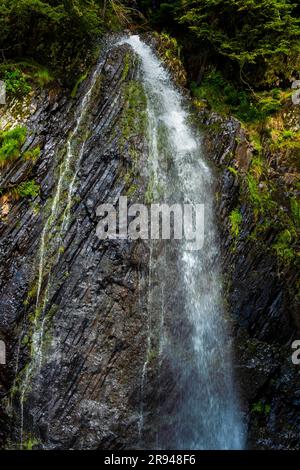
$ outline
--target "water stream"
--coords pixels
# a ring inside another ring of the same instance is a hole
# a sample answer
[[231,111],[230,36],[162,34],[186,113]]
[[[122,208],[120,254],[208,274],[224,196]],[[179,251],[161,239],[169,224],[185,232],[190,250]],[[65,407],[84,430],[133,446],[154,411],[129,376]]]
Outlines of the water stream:
[[[150,366],[151,357],[159,355],[158,389],[155,415],[148,427],[155,427],[155,445],[159,448],[186,449],[242,449],[244,444],[243,429],[233,372],[229,332],[222,301],[222,284],[219,266],[219,251],[213,209],[214,202],[213,185],[214,177],[202,154],[201,141],[188,122],[189,114],[184,105],[184,99],[172,83],[169,75],[149,46],[142,42],[138,36],[132,36],[120,42],[129,44],[140,58],[141,66],[141,78],[148,102],[149,180],[152,202],[205,204],[205,228],[204,247],[199,251],[192,251],[188,242],[153,241],[151,247],[148,311],[150,318],[155,318],[159,327],[149,332],[147,358],[143,369],[142,389],[145,385],[147,370]],[[141,416],[141,424],[147,422],[147,416]],[[142,413],[147,412],[143,403]]]

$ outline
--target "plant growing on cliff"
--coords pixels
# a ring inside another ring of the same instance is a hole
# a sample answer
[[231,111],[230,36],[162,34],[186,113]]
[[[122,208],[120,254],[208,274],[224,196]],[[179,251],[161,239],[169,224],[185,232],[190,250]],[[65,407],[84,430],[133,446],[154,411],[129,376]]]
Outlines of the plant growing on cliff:
[[231,227],[231,233],[234,238],[236,238],[239,236],[240,230],[240,226],[242,222],[242,215],[239,209],[234,209],[229,216]]
[[267,416],[270,414],[271,409],[271,405],[262,401],[255,402],[252,406],[251,412],[254,413]]
[[18,67],[9,65],[7,69],[3,71],[0,70],[1,79],[5,82],[8,95],[14,96],[21,97],[25,95],[31,91],[31,87],[24,73]]
[[18,159],[21,155],[21,148],[26,139],[27,132],[27,128],[19,126],[15,128],[7,131],[0,131],[0,167],[3,167],[12,161]]
[[276,252],[277,256],[287,263],[291,262],[295,257],[295,252],[292,246],[293,240],[294,240],[295,232],[290,229],[291,230],[286,229],[281,232],[280,233],[277,238],[275,244],[273,244],[273,248]]
[[160,34],[156,34],[157,42],[157,49],[160,56],[163,61],[171,72],[176,82],[180,86],[185,86],[187,82],[187,75],[181,59],[181,47],[176,38],[172,37],[166,33],[162,33]]
[[29,180],[24,182],[23,182],[18,186],[17,187],[15,191],[16,191],[17,196],[22,197],[37,197],[39,194],[40,188],[38,184],[33,180]]

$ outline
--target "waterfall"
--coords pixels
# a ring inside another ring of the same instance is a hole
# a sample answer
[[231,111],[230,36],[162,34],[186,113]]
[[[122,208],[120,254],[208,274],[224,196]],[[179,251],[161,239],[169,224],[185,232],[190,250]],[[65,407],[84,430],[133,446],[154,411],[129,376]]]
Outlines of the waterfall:
[[[189,203],[194,205],[202,202],[205,206],[205,236],[203,249],[199,251],[190,251],[188,242],[151,242],[151,251],[148,311],[149,319],[157,317],[158,328],[149,331],[148,352],[143,371],[142,386],[144,390],[151,353],[156,347],[159,359],[157,408],[153,420],[156,429],[155,444],[158,448],[183,449],[242,449],[244,444],[244,432],[233,373],[229,328],[222,299],[222,281],[219,264],[219,251],[214,214],[213,173],[203,156],[200,138],[189,123],[189,113],[185,108],[184,99],[172,83],[169,75],[149,46],[142,42],[138,36],[129,36],[118,43],[130,45],[141,61],[141,78],[148,102],[149,185],[147,192],[149,202]],[[145,421],[143,415],[140,420],[143,426]],[[164,383],[160,384],[160,378],[164,376]],[[150,319],[149,327],[155,323]],[[144,414],[146,404],[141,407]]]

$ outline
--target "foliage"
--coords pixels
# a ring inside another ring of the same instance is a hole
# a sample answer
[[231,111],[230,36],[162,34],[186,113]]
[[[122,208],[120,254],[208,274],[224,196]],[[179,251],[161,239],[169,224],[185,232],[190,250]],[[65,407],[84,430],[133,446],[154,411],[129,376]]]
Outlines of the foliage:
[[287,267],[292,263],[297,263],[298,253],[298,245],[300,222],[300,206],[298,200],[294,196],[290,198],[290,207],[283,207],[280,195],[281,189],[278,185],[278,181],[272,181],[269,176],[269,164],[259,152],[258,156],[252,158],[251,164],[246,179],[246,187],[247,191],[245,195],[250,201],[256,222],[254,234],[256,238],[259,232],[267,231],[271,226],[276,235],[275,241],[271,247],[281,262]]
[[9,163],[15,160],[21,156],[21,148],[25,141],[27,133],[27,129],[20,126],[13,129],[6,131],[0,131],[0,167],[3,167]]
[[229,217],[231,225],[231,233],[234,238],[238,237],[240,232],[240,226],[242,222],[242,215],[239,209],[234,209],[231,213]]
[[240,120],[246,123],[252,123],[262,121],[280,109],[282,105],[281,91],[275,88],[269,92],[263,92],[253,95],[250,91],[237,86],[225,79],[221,73],[215,69],[205,74],[201,86],[197,86],[195,82],[191,84],[192,92],[194,97],[199,100],[205,99],[213,109],[221,114],[232,114]]
[[39,194],[40,188],[38,184],[33,180],[23,181],[20,185],[19,184],[15,190],[16,191],[16,195],[22,198],[25,197],[37,197]]
[[34,148],[26,151],[23,155],[24,160],[30,160],[34,162],[39,158],[40,154],[40,147],[38,146]]
[[28,438],[23,441],[22,446],[22,450],[33,450],[33,448],[39,444],[39,441],[35,438],[31,436],[28,437]]
[[187,82],[187,77],[186,72],[181,59],[181,47],[178,42],[175,38],[166,33],[159,34],[155,34],[158,42],[157,48],[160,56],[168,68],[171,72],[177,84],[181,86],[185,86]]
[[[88,51],[96,36],[103,31],[103,20],[101,14],[101,2],[93,0],[64,0],[64,2],[35,0],[0,0],[0,48],[5,58],[10,59],[18,57],[29,57],[57,71],[63,77],[73,78],[74,74],[76,75],[88,58]],[[50,79],[43,70],[38,78],[43,84]]]
[[300,21],[298,17],[295,2],[291,0],[183,0],[179,21],[187,26],[199,43],[199,47],[207,47],[211,53],[222,57],[236,66],[240,74],[241,81],[245,80],[243,73],[248,74],[258,82],[264,82],[267,69],[272,68],[275,76],[288,79],[295,66],[295,62],[289,67],[288,57],[298,57],[300,50]]
[[292,217],[295,225],[299,230],[300,228],[300,204],[295,197],[292,197],[290,201]]
[[43,88],[53,81],[53,77],[49,71],[45,68],[38,68],[36,72],[34,74],[34,78],[40,87]]
[[251,408],[252,413],[255,413],[267,416],[270,414],[271,408],[270,404],[265,403],[261,401],[258,401],[252,405],[252,410]]
[[294,259],[295,255],[295,253],[292,247],[293,239],[293,235],[290,230],[286,229],[279,234],[274,245],[273,244],[273,248],[276,252],[277,256],[281,258],[284,262],[288,262]]
[[1,79],[5,82],[7,94],[14,96],[21,97],[27,94],[31,89],[31,87],[27,80],[25,75],[19,68],[15,67],[8,67],[8,69],[1,73],[1,70],[0,73]]

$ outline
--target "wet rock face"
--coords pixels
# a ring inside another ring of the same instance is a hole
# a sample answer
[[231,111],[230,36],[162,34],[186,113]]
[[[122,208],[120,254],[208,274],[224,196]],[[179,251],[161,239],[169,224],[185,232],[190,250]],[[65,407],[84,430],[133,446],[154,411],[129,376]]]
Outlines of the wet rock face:
[[[132,123],[126,113],[130,90],[138,72],[138,65],[127,45],[103,51],[91,100],[77,138],[86,140],[72,195],[71,217],[67,228],[56,244],[57,227],[67,203],[66,193],[71,179],[64,181],[55,220],[49,225],[51,233],[46,234],[45,252],[47,257],[40,288],[45,305],[37,314],[37,297],[41,234],[47,218],[51,213],[51,207],[66,156],[66,143],[76,123],[77,114],[90,84],[90,79],[83,83],[75,100],[71,100],[62,90],[52,91],[33,99],[34,105],[23,121],[30,132],[25,145],[30,146],[37,141],[43,150],[31,173],[41,187],[40,196],[34,200],[11,201],[8,216],[1,220],[0,230],[1,244],[0,325],[1,337],[7,344],[7,366],[1,370],[1,446],[18,447],[22,435],[23,447],[79,449],[116,448],[133,447],[139,439],[140,383],[146,351],[146,314],[143,304],[144,287],[143,282],[147,268],[147,251],[143,245],[125,240],[99,240],[96,235],[97,222],[96,209],[101,203],[110,202],[115,203],[119,196],[128,194],[129,200],[144,192],[143,181],[137,167],[143,168],[147,152],[144,139],[137,130],[130,139],[124,139],[124,133]],[[35,326],[41,324],[44,318],[40,369],[30,369]],[[17,172],[24,172],[26,164],[19,161],[1,173],[1,178],[8,179]],[[23,386],[27,370],[31,371],[26,390]],[[70,168],[71,175],[76,163],[75,159]],[[134,101],[137,108],[143,104]]]
[[[236,374],[240,383],[245,413],[248,424],[248,447],[258,449],[300,449],[300,411],[299,406],[300,372],[299,366],[293,364],[291,358],[293,351],[291,347],[293,340],[300,338],[299,323],[299,310],[297,306],[296,279],[297,274],[292,267],[283,276],[278,268],[278,260],[266,247],[274,242],[275,234],[268,230],[263,241],[259,243],[250,237],[256,224],[250,204],[240,198],[242,179],[249,166],[252,156],[251,145],[246,141],[245,134],[236,120],[224,120],[219,116],[205,111],[200,114],[200,119],[204,126],[203,144],[209,158],[216,163],[218,175],[216,191],[217,213],[220,227],[223,271],[226,300],[234,321]],[[241,205],[242,222],[238,239],[231,234],[229,217],[233,209]],[[230,170],[239,167],[239,176]]]

